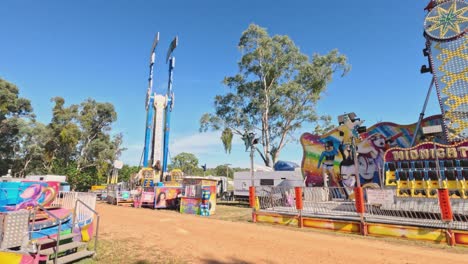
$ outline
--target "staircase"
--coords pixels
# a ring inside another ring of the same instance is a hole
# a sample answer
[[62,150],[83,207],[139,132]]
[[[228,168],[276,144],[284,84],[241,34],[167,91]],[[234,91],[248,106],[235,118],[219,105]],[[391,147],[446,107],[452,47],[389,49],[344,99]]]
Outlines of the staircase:
[[[24,209],[16,211],[0,213],[0,264],[15,263],[47,264],[52,263],[70,263],[88,257],[96,255],[99,227],[99,215],[94,209],[96,197],[88,194],[74,193],[65,193],[63,199],[61,198],[59,206],[50,206],[46,208],[38,204],[31,210]],[[93,251],[87,249],[87,243],[93,236],[89,231],[90,225],[94,225],[93,220],[96,220],[95,224],[95,242]]]
[[[73,262],[84,258],[93,256],[96,253],[93,251],[89,251],[86,249],[87,243],[81,242],[77,242],[73,240],[76,237],[81,235],[74,233],[68,233],[70,234],[61,235],[60,238],[58,253],[57,258],[57,263],[64,264]],[[39,249],[37,254],[39,255],[42,263],[54,263],[56,252],[56,238],[49,238],[37,241],[36,245]]]
[[[73,219],[59,225],[56,235],[60,234],[61,235],[38,240],[35,243],[37,247],[37,258],[41,264],[51,264],[49,263],[60,264],[71,263],[81,259],[94,256],[96,253],[98,237],[99,223],[99,215],[95,210],[81,200],[77,198],[73,210]],[[81,232],[78,233],[72,232],[77,223],[77,218],[75,217],[82,214],[82,209],[87,209],[95,215],[97,220],[96,227],[96,238],[94,247],[94,251],[88,250],[86,242],[81,242]],[[54,217],[55,218],[54,214],[50,212],[46,209],[39,205],[42,212]],[[59,240],[57,244],[57,239]]]

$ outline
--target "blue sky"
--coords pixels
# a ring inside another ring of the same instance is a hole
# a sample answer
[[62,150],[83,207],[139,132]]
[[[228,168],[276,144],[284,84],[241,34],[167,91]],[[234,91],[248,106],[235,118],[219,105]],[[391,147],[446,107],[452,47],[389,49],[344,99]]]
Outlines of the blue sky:
[[[212,111],[214,96],[229,91],[221,84],[223,77],[237,74],[237,63],[241,55],[236,45],[242,32],[252,23],[265,27],[271,35],[289,35],[302,52],[310,56],[314,53],[324,54],[335,48],[348,57],[352,70],[343,79],[336,75],[317,107],[318,112],[335,117],[345,112],[355,111],[369,126],[381,120],[404,124],[415,123],[421,111],[431,78],[429,74],[421,75],[418,68],[428,62],[421,52],[426,42],[422,35],[426,1],[261,1],[238,0],[234,1],[158,1],[128,0],[98,1],[89,0],[71,1],[6,0],[1,2],[0,31],[0,77],[16,84],[20,89],[20,95],[31,100],[39,121],[46,123],[51,120],[52,97],[61,96],[70,104],[78,103],[90,97],[102,102],[113,103],[119,115],[113,130],[124,134],[125,146],[129,149],[121,156],[124,162],[131,165],[139,164],[144,142],[145,110],[144,104],[147,86],[149,54],[154,34],[160,31],[160,43],[157,50],[154,87],[157,93],[165,93],[167,88],[168,68],[164,61],[169,43],[175,35],[179,35],[179,46],[175,52],[176,62],[174,78],[175,105],[172,115],[170,149],[171,157],[182,151],[196,154],[202,164],[207,163],[208,167],[229,163],[234,166],[249,167],[248,156],[241,141],[236,138],[231,155],[225,154],[219,139],[220,132],[198,133],[199,119],[203,113]],[[302,150],[298,140],[300,135],[313,129],[313,124],[305,124],[296,134],[297,138],[284,149],[279,159],[299,162],[302,158]],[[425,116],[441,113],[434,90]],[[256,163],[262,163],[258,157]]]

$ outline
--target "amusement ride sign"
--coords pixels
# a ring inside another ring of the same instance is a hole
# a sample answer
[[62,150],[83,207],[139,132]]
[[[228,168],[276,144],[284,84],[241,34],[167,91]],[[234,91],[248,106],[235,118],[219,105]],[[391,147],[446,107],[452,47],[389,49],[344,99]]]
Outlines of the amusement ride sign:
[[420,144],[412,148],[391,148],[385,152],[385,162],[394,161],[424,160],[447,159],[468,159],[468,141],[464,141],[454,145],[446,145],[435,143],[429,142]]

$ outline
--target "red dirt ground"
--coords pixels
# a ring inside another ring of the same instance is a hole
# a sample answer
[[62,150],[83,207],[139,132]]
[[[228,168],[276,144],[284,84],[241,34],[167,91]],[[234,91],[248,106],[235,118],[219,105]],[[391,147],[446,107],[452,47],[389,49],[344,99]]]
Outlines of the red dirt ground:
[[[234,222],[199,216],[183,215],[173,211],[129,208],[98,203],[97,208],[101,216],[100,236],[104,244],[112,240],[114,253],[128,255],[126,262],[119,259],[111,260],[109,254],[100,255],[99,263],[257,263],[331,263],[335,264],[370,263],[393,263],[397,264],[408,263],[468,263],[468,250],[445,248],[431,244],[421,245],[405,241],[361,237],[356,235],[347,235],[300,230],[296,228],[289,228],[245,222]],[[120,242],[126,244],[122,250],[118,245]]]

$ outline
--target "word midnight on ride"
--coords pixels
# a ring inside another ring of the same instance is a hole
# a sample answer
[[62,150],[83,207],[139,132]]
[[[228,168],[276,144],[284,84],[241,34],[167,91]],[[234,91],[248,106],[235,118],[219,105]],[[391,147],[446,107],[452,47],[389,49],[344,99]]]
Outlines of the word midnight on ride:
[[386,157],[388,161],[389,160],[397,161],[402,160],[414,160],[441,159],[457,159],[461,158],[464,159],[468,158],[468,142],[464,142],[456,145],[438,145],[434,148],[434,143],[424,143],[414,148],[408,149],[397,148],[388,150]]

